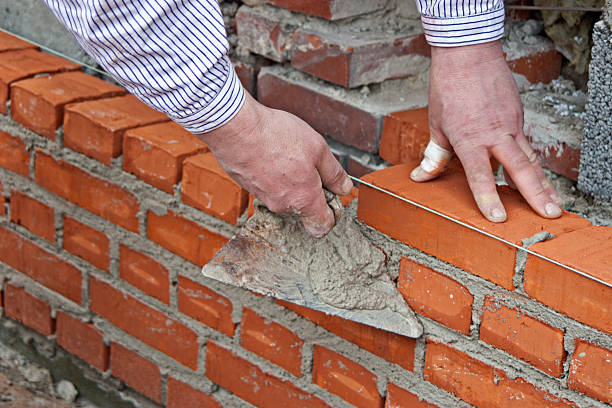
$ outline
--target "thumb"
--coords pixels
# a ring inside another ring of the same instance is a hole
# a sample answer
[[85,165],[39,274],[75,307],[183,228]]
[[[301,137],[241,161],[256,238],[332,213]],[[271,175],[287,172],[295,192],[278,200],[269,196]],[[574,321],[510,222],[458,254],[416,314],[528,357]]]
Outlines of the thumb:
[[435,131],[432,129],[429,143],[424,153],[424,157],[419,166],[414,169],[411,173],[411,180],[418,182],[422,182],[431,180],[439,176],[445,169],[452,156],[452,147],[446,137],[440,132]]
[[347,174],[341,165],[328,148],[327,147],[316,165],[323,186],[332,192],[338,195],[348,195],[352,191],[353,185]]

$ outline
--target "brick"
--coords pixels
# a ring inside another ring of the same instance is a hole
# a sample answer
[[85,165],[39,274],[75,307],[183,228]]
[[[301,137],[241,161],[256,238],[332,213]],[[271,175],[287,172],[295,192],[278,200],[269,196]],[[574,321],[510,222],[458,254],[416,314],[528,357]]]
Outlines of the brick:
[[349,194],[344,196],[338,196],[343,206],[346,207],[352,203],[358,196],[358,189],[357,187],[353,187],[353,188]]
[[542,167],[576,181],[578,180],[578,172],[580,161],[581,150],[579,148],[575,148],[561,142],[552,144],[544,144],[531,142],[531,145],[536,154]]
[[[381,232],[512,291],[516,253],[516,249],[508,245],[366,186],[362,185],[359,191],[358,218]],[[366,175],[363,179],[368,182],[494,235],[521,246],[522,240],[543,231],[556,235],[588,227],[590,223],[576,215],[567,212],[559,219],[545,219],[537,215],[517,192],[507,188],[497,188],[508,213],[508,221],[504,223],[492,223],[485,219],[477,208],[463,172],[458,170],[450,170],[431,183],[414,183],[409,176],[416,163],[395,166]]]
[[90,276],[90,307],[91,311],[106,319],[114,325],[148,345],[164,353],[185,366],[193,370],[197,369],[198,352],[199,348],[197,334],[183,324],[148,306],[131,296],[114,288],[109,284]]
[[473,297],[466,287],[452,279],[424,265],[404,257],[401,259],[398,283],[398,288],[407,302],[415,312],[439,322],[453,329],[465,334],[469,334],[471,321]]
[[228,336],[233,338],[235,327],[232,317],[233,306],[230,300],[207,287],[199,284],[183,276],[178,276],[178,310],[183,313]]
[[575,348],[570,368],[568,384],[570,388],[590,396],[606,403],[612,404],[612,350],[595,345],[580,339],[576,339]]
[[148,213],[147,234],[150,239],[167,249],[200,266],[206,264],[214,255],[229,239],[219,234],[212,232],[200,225],[170,211],[165,215],[159,216],[150,211]]
[[67,71],[76,71],[81,69],[81,66],[64,59],[32,49],[24,49],[26,50],[10,51],[0,53],[0,113],[6,114],[6,103],[9,98],[9,87],[13,82],[40,74],[46,73],[49,74]]
[[205,144],[199,140],[193,135],[174,122],[165,122],[157,124],[131,129],[124,133],[123,158],[123,169],[135,175],[150,184],[168,193],[173,195],[174,187],[181,179],[184,160],[191,155],[208,150]]
[[379,155],[385,160],[392,164],[411,163],[421,160],[430,138],[428,111],[428,107],[420,108],[391,113],[386,115],[381,138]]
[[385,404],[385,408],[402,408],[406,407],[415,408],[438,408],[437,406],[420,399],[414,394],[392,383],[389,383],[387,389],[387,394]]
[[[524,277],[524,288],[529,296],[550,307],[579,321],[608,333],[612,333],[612,298],[609,287],[579,275],[572,271],[528,254]],[[612,260],[609,255],[612,250],[612,228],[597,226],[561,235],[551,240],[533,245],[530,250],[612,284]]]
[[16,287],[8,282],[4,289],[4,312],[6,316],[19,321],[29,327],[46,336],[52,335],[55,331],[55,322],[51,317],[51,308],[47,302],[32,295],[23,288]]
[[82,300],[82,279],[81,272],[74,266],[60,259],[55,255],[46,251],[15,233],[0,227],[0,261],[26,275],[46,287],[79,304]]
[[6,199],[4,195],[4,189],[2,184],[0,181],[0,215],[4,216],[5,215],[7,214],[6,203]]
[[160,263],[153,259],[122,244],[120,245],[119,274],[121,278],[135,287],[166,304],[169,304],[170,289],[169,276],[168,270]]
[[104,371],[108,368],[109,354],[109,348],[103,343],[103,333],[97,329],[90,323],[86,323],[59,310],[57,316],[57,342],[61,347],[85,361],[100,371]]
[[30,197],[19,191],[13,190],[11,196],[11,222],[22,226],[37,235],[45,239],[50,242],[55,242],[55,228],[54,221],[55,211],[49,206]]
[[559,398],[538,388],[519,377],[513,379],[508,377],[506,373],[471,357],[466,354],[444,344],[428,341],[426,355],[424,371],[424,379],[473,405],[484,408],[498,408],[522,406],[527,407],[576,407],[576,405],[564,399]]
[[206,375],[209,379],[253,405],[265,407],[293,407],[297,406],[306,408],[315,407],[328,407],[328,405],[318,398],[298,388],[289,381],[285,381],[264,372],[258,367],[252,363],[239,357],[232,352],[218,345],[210,340],[207,344],[206,357]]
[[297,305],[288,302],[277,300],[278,303],[331,332],[349,341],[379,357],[412,371],[414,368],[414,356],[416,341],[415,339],[403,336],[342,318]]
[[240,187],[219,165],[211,152],[193,156],[185,160],[183,170],[182,193],[182,199],[184,203],[200,209],[216,217],[235,225],[238,219],[246,209],[248,204],[248,192]]
[[35,169],[36,182],[41,186],[65,199],[74,203],[97,215],[107,219],[132,232],[138,232],[138,220],[137,216],[139,209],[138,200],[134,195],[120,187],[107,181],[93,176],[81,169],[65,161],[56,159],[38,150],[36,154]]
[[543,46],[523,46],[520,55],[506,54],[506,59],[509,67],[512,72],[523,76],[532,84],[539,83],[548,83],[560,76],[562,65],[562,56],[555,48],[555,44],[551,42]]
[[20,138],[0,130],[0,166],[13,172],[25,177],[29,177],[29,173],[30,155],[24,142]]
[[237,75],[244,89],[248,92],[253,96],[257,95],[256,94],[256,69],[254,65],[238,60],[231,60]]
[[67,251],[85,260],[94,266],[108,272],[110,262],[109,239],[105,234],[91,227],[81,223],[70,217],[64,215],[64,235],[63,248]]
[[241,343],[242,347],[260,356],[285,369],[296,376],[301,377],[302,347],[304,343],[297,335],[290,330],[279,324],[268,320],[261,316],[251,309],[243,308],[241,331]]
[[347,173],[352,176],[359,178],[374,171],[374,170],[369,167],[350,157],[348,157]]
[[125,384],[156,402],[162,403],[162,385],[160,369],[154,363],[117,343],[112,342],[110,346],[110,369],[113,376],[122,380]]
[[167,121],[167,116],[160,112],[151,109],[132,95],[128,95],[73,104],[65,108],[64,129],[64,145],[69,148],[93,158],[105,164],[110,165],[113,159],[122,154],[123,135],[126,130],[137,127]]
[[119,87],[103,80],[80,72],[70,72],[23,80],[12,84],[10,89],[11,95],[11,114],[14,120],[29,129],[55,141],[55,132],[63,123],[65,106],[70,103],[125,94],[127,92]]
[[353,405],[360,408],[378,407],[382,407],[384,402],[377,389],[377,377],[360,365],[337,353],[315,344],[313,356],[313,382]]
[[268,3],[297,12],[324,18],[330,20],[335,20],[367,13],[380,9],[386,4],[386,0],[293,0],[267,0]]
[[211,396],[188,385],[170,376],[168,377],[167,394],[167,408],[222,408],[221,404]]
[[241,7],[236,14],[236,32],[242,46],[259,55],[263,56],[276,62],[285,62],[289,57],[289,50],[291,47],[291,39],[295,26],[279,18],[275,18],[268,13],[262,13],[259,9],[255,9],[246,7]]
[[550,375],[557,377],[563,375],[563,364],[566,354],[563,344],[563,331],[552,327],[540,321],[525,315],[518,309],[512,309],[495,303],[495,299],[488,296],[485,300],[481,321],[480,336],[482,340],[515,356],[531,364]]
[[0,32],[0,52],[20,50],[23,49],[36,49],[39,48],[35,45],[26,41],[20,39],[7,33]]

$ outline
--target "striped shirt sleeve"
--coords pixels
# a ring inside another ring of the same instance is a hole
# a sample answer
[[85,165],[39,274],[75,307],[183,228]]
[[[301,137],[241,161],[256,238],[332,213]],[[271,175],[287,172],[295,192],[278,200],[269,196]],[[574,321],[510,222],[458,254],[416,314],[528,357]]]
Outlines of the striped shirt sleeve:
[[217,0],[44,0],[58,18],[73,34],[86,51],[93,56],[104,69],[129,91],[148,105],[167,114],[173,120],[196,135],[218,128],[230,120],[240,110],[245,98],[245,94],[227,54],[229,48],[222,15]]
[[416,0],[427,41],[433,46],[446,47],[469,45],[488,42],[499,39],[503,36],[505,13],[503,0]]

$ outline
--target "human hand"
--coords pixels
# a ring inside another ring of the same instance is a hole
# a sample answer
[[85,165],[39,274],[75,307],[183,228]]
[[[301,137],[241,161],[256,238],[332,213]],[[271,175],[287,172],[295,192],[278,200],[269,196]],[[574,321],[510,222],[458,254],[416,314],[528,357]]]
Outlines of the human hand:
[[323,138],[302,120],[287,112],[268,108],[260,104],[247,94],[244,105],[236,116],[223,126],[198,137],[207,144],[221,166],[236,182],[263,202],[271,211],[299,215],[308,233],[315,237],[324,237],[331,229],[335,223],[333,212],[326,202],[322,186],[339,195],[345,195],[351,192],[353,185],[344,170],[332,154]]
[[500,41],[475,45],[445,48],[432,47],[429,96],[429,119],[431,140],[421,165],[412,171],[411,178],[415,181],[428,181],[438,176],[444,169],[454,150],[463,165],[469,185],[480,211],[491,222],[504,222],[508,216],[499,198],[490,164],[490,156],[495,157],[503,166],[509,186],[518,189],[533,209],[540,215],[547,218],[555,218],[561,215],[559,205],[563,202],[547,180],[535,154],[523,132],[523,114],[522,105],[515,82],[505,60]]

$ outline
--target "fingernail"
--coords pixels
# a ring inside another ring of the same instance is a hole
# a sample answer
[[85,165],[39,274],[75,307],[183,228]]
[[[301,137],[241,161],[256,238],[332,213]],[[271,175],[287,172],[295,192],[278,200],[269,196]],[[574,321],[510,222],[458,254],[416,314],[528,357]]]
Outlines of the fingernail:
[[347,195],[350,194],[354,186],[351,180],[347,177],[343,183],[341,189],[343,193],[343,195]]
[[492,220],[497,222],[502,221],[503,221],[506,219],[506,215],[505,214],[502,210],[498,208],[494,208],[491,212],[491,216]]
[[552,194],[554,195],[551,195],[551,199],[559,206],[563,205],[563,200],[559,197],[561,196],[556,195]]
[[546,205],[545,210],[546,214],[550,217],[557,217],[561,215],[561,210],[558,205],[555,204],[551,202]]
[[412,171],[410,176],[413,181],[420,181],[423,179],[426,174],[424,170],[419,166]]

